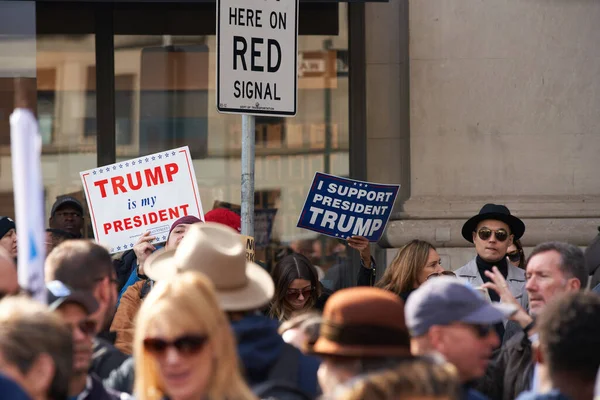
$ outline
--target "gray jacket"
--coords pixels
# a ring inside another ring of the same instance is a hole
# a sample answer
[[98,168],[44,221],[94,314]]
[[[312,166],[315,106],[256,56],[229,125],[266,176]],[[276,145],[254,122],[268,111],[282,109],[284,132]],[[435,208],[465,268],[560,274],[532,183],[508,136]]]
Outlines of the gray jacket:
[[[528,308],[528,297],[525,288],[526,281],[525,276],[525,272],[521,269],[516,267],[509,263],[508,264],[507,284],[510,291],[523,308],[527,310]],[[474,258],[465,265],[454,272],[460,278],[464,280],[474,287],[478,287],[484,284],[484,282],[479,272],[476,261],[476,258]]]

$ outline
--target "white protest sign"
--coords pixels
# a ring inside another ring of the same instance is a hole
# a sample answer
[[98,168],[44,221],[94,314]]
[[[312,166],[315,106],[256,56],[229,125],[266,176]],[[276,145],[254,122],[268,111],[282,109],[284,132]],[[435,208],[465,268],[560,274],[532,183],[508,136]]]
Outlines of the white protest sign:
[[153,236],[157,237],[155,243],[166,241],[172,223],[183,216],[192,215],[204,220],[204,216],[193,166],[188,146],[108,165],[80,173],[88,204],[96,241],[108,247],[112,254],[132,248],[141,234],[149,230]]
[[217,108],[219,112],[245,114],[283,116],[295,116],[297,108],[297,64],[298,0],[218,0],[217,11]]

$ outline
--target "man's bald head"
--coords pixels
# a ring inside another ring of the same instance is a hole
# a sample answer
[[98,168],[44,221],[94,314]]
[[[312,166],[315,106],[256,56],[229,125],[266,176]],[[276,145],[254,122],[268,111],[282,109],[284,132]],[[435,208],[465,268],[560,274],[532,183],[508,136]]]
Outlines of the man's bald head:
[[19,292],[18,278],[17,273],[17,269],[14,261],[8,251],[1,247],[0,248],[0,298],[4,297],[8,295],[13,295]]

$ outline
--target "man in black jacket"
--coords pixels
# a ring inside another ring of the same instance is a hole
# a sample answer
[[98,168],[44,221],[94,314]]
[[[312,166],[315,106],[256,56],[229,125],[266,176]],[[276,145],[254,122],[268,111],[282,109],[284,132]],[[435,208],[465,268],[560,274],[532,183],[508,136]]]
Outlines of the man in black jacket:
[[[489,367],[485,377],[476,388],[493,400],[513,400],[521,393],[531,388],[535,366],[532,356],[532,343],[536,342],[538,337],[535,325],[535,317],[540,314],[548,302],[560,293],[577,291],[585,289],[587,281],[587,274],[583,252],[577,247],[566,243],[556,242],[548,242],[539,245],[534,249],[527,263],[526,272],[527,283],[525,288],[529,297],[529,316],[523,308],[512,319],[518,322],[523,330],[512,337],[500,351],[494,363]],[[519,305],[518,301],[511,294],[502,275],[496,270],[488,276],[493,280],[484,286],[497,292],[502,302]]]
[[91,371],[103,379],[120,366],[129,357],[113,347],[114,338],[108,330],[115,311],[117,293],[115,275],[110,255],[104,248],[90,241],[84,240],[71,240],[62,243],[52,251],[46,260],[45,266],[46,282],[57,280],[76,290],[91,292],[99,306],[97,310],[89,317],[97,324],[96,335],[94,339],[93,356]]
[[84,291],[76,291],[59,281],[55,280],[47,283],[47,302],[50,310],[54,311],[72,331],[73,350],[72,369],[72,374],[69,381],[69,398],[81,400],[113,400],[130,399],[128,394],[123,395],[110,389],[106,389],[96,375],[89,370],[93,357],[93,336],[95,332],[96,322],[89,317],[96,311],[98,305],[91,293]]

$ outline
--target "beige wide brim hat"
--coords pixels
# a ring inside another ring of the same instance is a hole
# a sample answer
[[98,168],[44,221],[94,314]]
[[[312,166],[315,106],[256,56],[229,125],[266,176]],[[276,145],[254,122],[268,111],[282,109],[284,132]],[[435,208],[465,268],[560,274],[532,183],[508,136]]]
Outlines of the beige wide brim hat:
[[261,308],[270,302],[274,294],[274,283],[268,272],[257,264],[247,261],[245,249],[241,235],[234,230],[222,224],[208,222],[200,224],[191,225],[176,250],[170,250],[162,249],[155,252],[149,257],[144,265],[144,273],[152,280],[161,281],[180,273],[191,271],[203,273],[211,280],[215,287],[220,305],[224,311],[248,311]]

